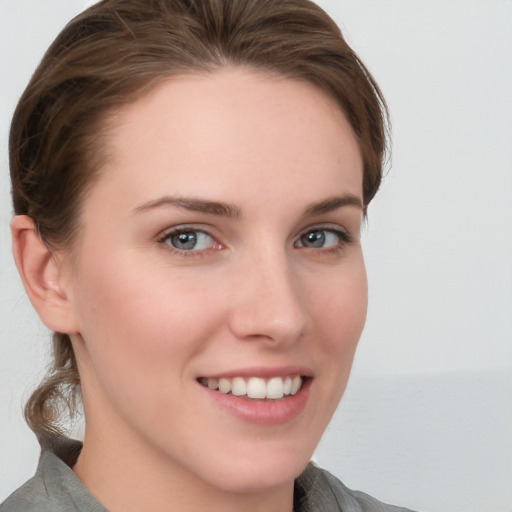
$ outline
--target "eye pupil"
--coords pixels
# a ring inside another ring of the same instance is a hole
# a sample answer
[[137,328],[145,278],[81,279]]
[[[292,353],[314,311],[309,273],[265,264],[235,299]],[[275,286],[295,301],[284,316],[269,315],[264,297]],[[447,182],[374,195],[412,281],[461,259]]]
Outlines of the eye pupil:
[[307,247],[320,248],[325,245],[325,232],[320,230],[316,230],[307,233],[303,236],[301,240],[303,245]]
[[178,249],[185,250],[189,250],[193,249],[196,245],[197,241],[197,237],[196,233],[192,232],[187,232],[185,233],[180,233],[175,235],[171,237],[171,242],[172,246]]

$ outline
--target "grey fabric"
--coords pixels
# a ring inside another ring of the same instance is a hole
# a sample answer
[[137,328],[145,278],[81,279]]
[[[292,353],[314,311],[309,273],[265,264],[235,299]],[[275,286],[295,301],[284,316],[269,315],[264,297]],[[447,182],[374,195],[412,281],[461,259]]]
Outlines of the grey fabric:
[[344,484],[330,473],[310,463],[304,472],[300,475],[295,484],[294,501],[294,512],[301,512],[413,512],[409,509],[387,505],[364,493],[347,488]]
[[[57,439],[44,444],[37,471],[34,477],[17,490],[0,505],[0,512],[108,512],[82,484],[71,469],[80,453],[81,446],[79,442],[66,439]],[[307,468],[295,483],[294,498],[294,512],[412,512],[407,509],[386,505],[363,493],[350,490],[331,474],[309,463]]]
[[81,443],[66,439],[59,439],[54,441],[45,443],[35,476],[17,490],[0,505],[0,512],[107,512],[106,508],[99,503],[74,474],[71,467],[75,463],[81,448]]

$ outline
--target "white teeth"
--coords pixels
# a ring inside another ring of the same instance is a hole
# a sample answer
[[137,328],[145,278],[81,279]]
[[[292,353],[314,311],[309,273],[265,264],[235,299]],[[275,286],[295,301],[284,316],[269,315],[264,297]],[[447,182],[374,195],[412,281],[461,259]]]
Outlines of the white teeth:
[[231,381],[228,379],[224,378],[220,378],[218,382],[220,392],[226,394],[230,392],[231,390]]
[[302,384],[302,378],[301,380],[300,376],[295,376],[293,379],[291,389],[291,394],[294,395],[298,392]]
[[286,379],[284,381],[283,391],[284,395],[288,395],[291,394],[292,381],[291,377],[286,377]]
[[284,393],[284,386],[283,379],[278,377],[270,379],[267,385],[267,390],[266,397],[272,399],[279,399],[283,397]]
[[249,398],[262,399],[266,398],[266,384],[264,379],[255,377],[251,377],[248,381],[247,386],[247,395]]
[[244,379],[240,377],[235,377],[232,381],[231,391],[233,395],[238,396],[246,395],[247,393],[247,387],[246,383]]
[[240,377],[214,379],[216,378],[200,378],[199,382],[204,386],[222,393],[227,394],[231,392],[234,396],[247,396],[253,399],[281,399],[286,396],[294,395],[301,389],[303,382],[303,378],[300,375],[281,377],[274,377],[267,380],[257,377],[251,377],[247,379]]

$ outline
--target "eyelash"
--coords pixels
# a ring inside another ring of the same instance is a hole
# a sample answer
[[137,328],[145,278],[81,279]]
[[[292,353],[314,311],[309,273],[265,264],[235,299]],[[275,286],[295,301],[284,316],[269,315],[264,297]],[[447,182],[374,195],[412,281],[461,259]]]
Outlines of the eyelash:
[[[157,240],[158,243],[164,245],[166,249],[171,251],[181,257],[202,257],[211,250],[217,251],[223,247],[220,243],[216,241],[214,237],[205,231],[191,226],[185,226],[177,228],[173,228],[163,233]],[[192,233],[206,235],[212,239],[214,247],[196,250],[192,249],[188,250],[184,249],[178,249],[167,242],[173,237],[185,234],[190,234]]]
[[[325,226],[319,225],[308,228],[302,232],[295,244],[296,247],[307,249],[311,249],[315,251],[321,251],[325,253],[338,253],[354,242],[354,237],[347,231],[342,229],[334,228],[330,226]],[[330,247],[323,247],[318,249],[302,246],[298,246],[297,244],[304,236],[315,232],[322,232],[334,235],[338,238],[338,242]]]
[[[216,241],[214,237],[204,230],[196,228],[192,226],[184,226],[177,228],[173,228],[163,233],[157,240],[158,243],[164,245],[166,249],[171,251],[181,257],[205,257],[210,250],[218,251],[223,248],[222,244]],[[319,225],[310,227],[301,232],[293,246],[302,249],[309,249],[316,252],[331,253],[336,253],[341,251],[354,242],[354,238],[348,231],[331,227]],[[173,237],[183,234],[190,234],[192,233],[206,235],[212,239],[214,246],[202,249],[178,249],[167,242]],[[338,242],[332,246],[315,248],[302,245],[298,245],[304,237],[315,232],[322,232],[334,235],[338,238]]]

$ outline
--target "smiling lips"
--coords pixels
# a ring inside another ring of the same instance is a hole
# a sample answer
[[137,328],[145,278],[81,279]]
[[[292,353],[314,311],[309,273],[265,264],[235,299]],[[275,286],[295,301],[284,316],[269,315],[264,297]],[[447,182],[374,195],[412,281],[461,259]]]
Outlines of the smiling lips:
[[223,394],[230,394],[239,397],[244,397],[252,399],[265,399],[278,400],[288,396],[294,395],[301,389],[304,379],[299,375],[293,375],[284,377],[273,377],[269,379],[265,379],[260,377],[252,377],[246,378],[242,377],[226,378],[202,378],[198,380],[202,385],[212,390],[216,390]]

